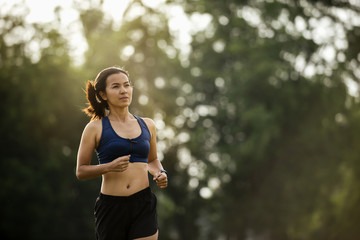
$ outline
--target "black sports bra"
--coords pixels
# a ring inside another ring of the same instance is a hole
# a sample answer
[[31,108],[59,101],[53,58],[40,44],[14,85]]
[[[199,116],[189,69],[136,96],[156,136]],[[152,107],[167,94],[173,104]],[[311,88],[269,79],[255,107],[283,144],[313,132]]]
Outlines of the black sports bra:
[[137,120],[141,128],[141,134],[137,137],[132,139],[128,139],[120,137],[113,129],[109,120],[107,116],[102,118],[102,132],[100,140],[99,145],[96,150],[96,153],[100,164],[108,163],[119,157],[130,154],[130,162],[141,162],[148,163],[148,156],[150,149],[150,143],[151,135],[149,130],[146,124],[143,119],[137,116],[133,115]]

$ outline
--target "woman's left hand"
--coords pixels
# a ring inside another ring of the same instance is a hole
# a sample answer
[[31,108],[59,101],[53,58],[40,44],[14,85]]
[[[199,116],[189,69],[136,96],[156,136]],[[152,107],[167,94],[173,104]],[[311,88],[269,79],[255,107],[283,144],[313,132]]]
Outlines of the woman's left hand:
[[158,187],[162,188],[166,188],[168,184],[168,180],[167,176],[165,172],[158,172],[153,178],[153,180],[157,182]]

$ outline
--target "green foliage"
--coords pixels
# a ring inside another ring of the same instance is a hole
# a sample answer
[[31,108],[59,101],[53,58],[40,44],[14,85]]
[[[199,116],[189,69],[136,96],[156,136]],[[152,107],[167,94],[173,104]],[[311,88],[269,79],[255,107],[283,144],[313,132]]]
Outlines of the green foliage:
[[[218,1],[201,1],[203,12],[213,15],[214,36],[205,43],[194,41],[190,65],[203,70],[201,75],[188,80],[194,87],[194,95],[203,94],[203,99],[194,102],[188,101],[191,108],[196,109],[205,102],[210,106],[215,106],[219,113],[213,117],[207,131],[195,130],[196,134],[188,144],[192,154],[205,163],[207,173],[215,172],[222,181],[219,193],[220,199],[215,198],[208,202],[218,201],[222,203],[217,209],[220,220],[213,223],[210,234],[227,239],[245,239],[252,236],[273,239],[354,239],[357,233],[356,226],[352,221],[338,222],[330,212],[336,212],[341,215],[339,210],[349,194],[345,187],[354,167],[347,164],[356,148],[350,150],[346,145],[349,135],[355,137],[348,121],[349,115],[357,104],[349,97],[343,78],[344,74],[354,76],[351,69],[337,65],[331,69],[331,74],[315,74],[309,77],[295,69],[294,62],[289,61],[288,54],[296,56],[303,55],[308,63],[313,63],[315,54],[322,46],[314,42],[313,38],[305,38],[295,29],[291,30],[290,25],[298,16],[308,21],[327,16],[337,22],[337,18],[332,15],[328,7],[333,5],[329,1],[323,6],[320,0],[317,4],[303,1],[299,4],[281,4],[275,1],[231,2],[219,5]],[[219,173],[218,164],[211,164],[209,152],[214,152],[227,163],[230,155],[231,162],[230,167],[221,173],[230,176],[231,180],[223,179]],[[353,61],[354,55],[347,55],[358,51],[351,43],[355,37],[351,33],[349,48],[345,50],[347,61]],[[210,117],[206,115],[188,126],[189,130],[203,128],[205,119]],[[288,13],[288,24],[278,25],[274,23],[283,12]],[[187,2],[189,14],[198,2]],[[215,44],[220,41],[225,45],[221,51],[217,50]],[[356,200],[352,200],[351,209],[357,211]],[[257,16],[264,21],[257,25],[253,24]],[[316,16],[312,16],[310,7],[315,8]],[[328,224],[333,221],[337,222],[330,228]],[[222,84],[215,86],[219,77]],[[321,61],[313,64],[327,65]],[[343,164],[348,165],[342,173]],[[253,14],[245,16],[247,10]],[[210,130],[214,132],[213,136],[209,135]],[[198,191],[205,185],[199,185]],[[350,6],[344,5],[344,10]],[[212,141],[209,148],[207,143]]]
[[[4,16],[8,29],[2,29],[1,46],[1,84],[0,92],[2,96],[1,107],[2,114],[1,123],[1,134],[3,138],[1,146],[2,157],[0,165],[1,179],[1,190],[0,198],[3,205],[1,214],[4,218],[0,225],[1,238],[6,239],[16,239],[20,238],[43,239],[56,235],[65,238],[72,227],[68,220],[74,218],[73,213],[78,207],[76,203],[78,184],[74,175],[74,161],[82,125],[80,107],[81,84],[78,80],[79,74],[72,68],[65,41],[55,29],[47,31],[37,25],[27,26],[21,20],[11,16]],[[12,33],[16,27],[25,29],[33,27],[34,35],[31,42],[49,41],[49,47],[40,50],[40,61],[34,62],[26,53],[27,42],[21,41],[16,43],[6,42],[3,38]]]

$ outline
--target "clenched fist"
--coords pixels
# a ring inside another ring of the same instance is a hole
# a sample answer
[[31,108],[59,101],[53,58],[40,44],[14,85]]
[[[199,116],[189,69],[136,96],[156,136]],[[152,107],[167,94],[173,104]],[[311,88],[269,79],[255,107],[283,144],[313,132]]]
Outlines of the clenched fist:
[[162,188],[166,188],[168,184],[168,181],[167,174],[163,172],[160,172],[156,174],[153,178],[153,180],[157,182],[158,187]]
[[109,165],[109,172],[121,172],[125,171],[128,167],[129,163],[130,155],[126,155],[126,156],[119,157],[113,160],[113,161],[108,163]]

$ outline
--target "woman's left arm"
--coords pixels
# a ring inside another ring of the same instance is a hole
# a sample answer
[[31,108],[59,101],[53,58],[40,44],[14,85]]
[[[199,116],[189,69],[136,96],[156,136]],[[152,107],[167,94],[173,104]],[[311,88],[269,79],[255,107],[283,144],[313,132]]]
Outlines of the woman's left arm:
[[156,128],[155,124],[153,120],[149,118],[144,118],[144,122],[145,121],[147,125],[151,135],[150,146],[150,151],[148,157],[148,170],[153,177],[153,180],[157,182],[158,187],[162,188],[166,188],[168,184],[168,177],[166,171],[164,173],[164,169],[160,161],[157,157],[156,136]]

